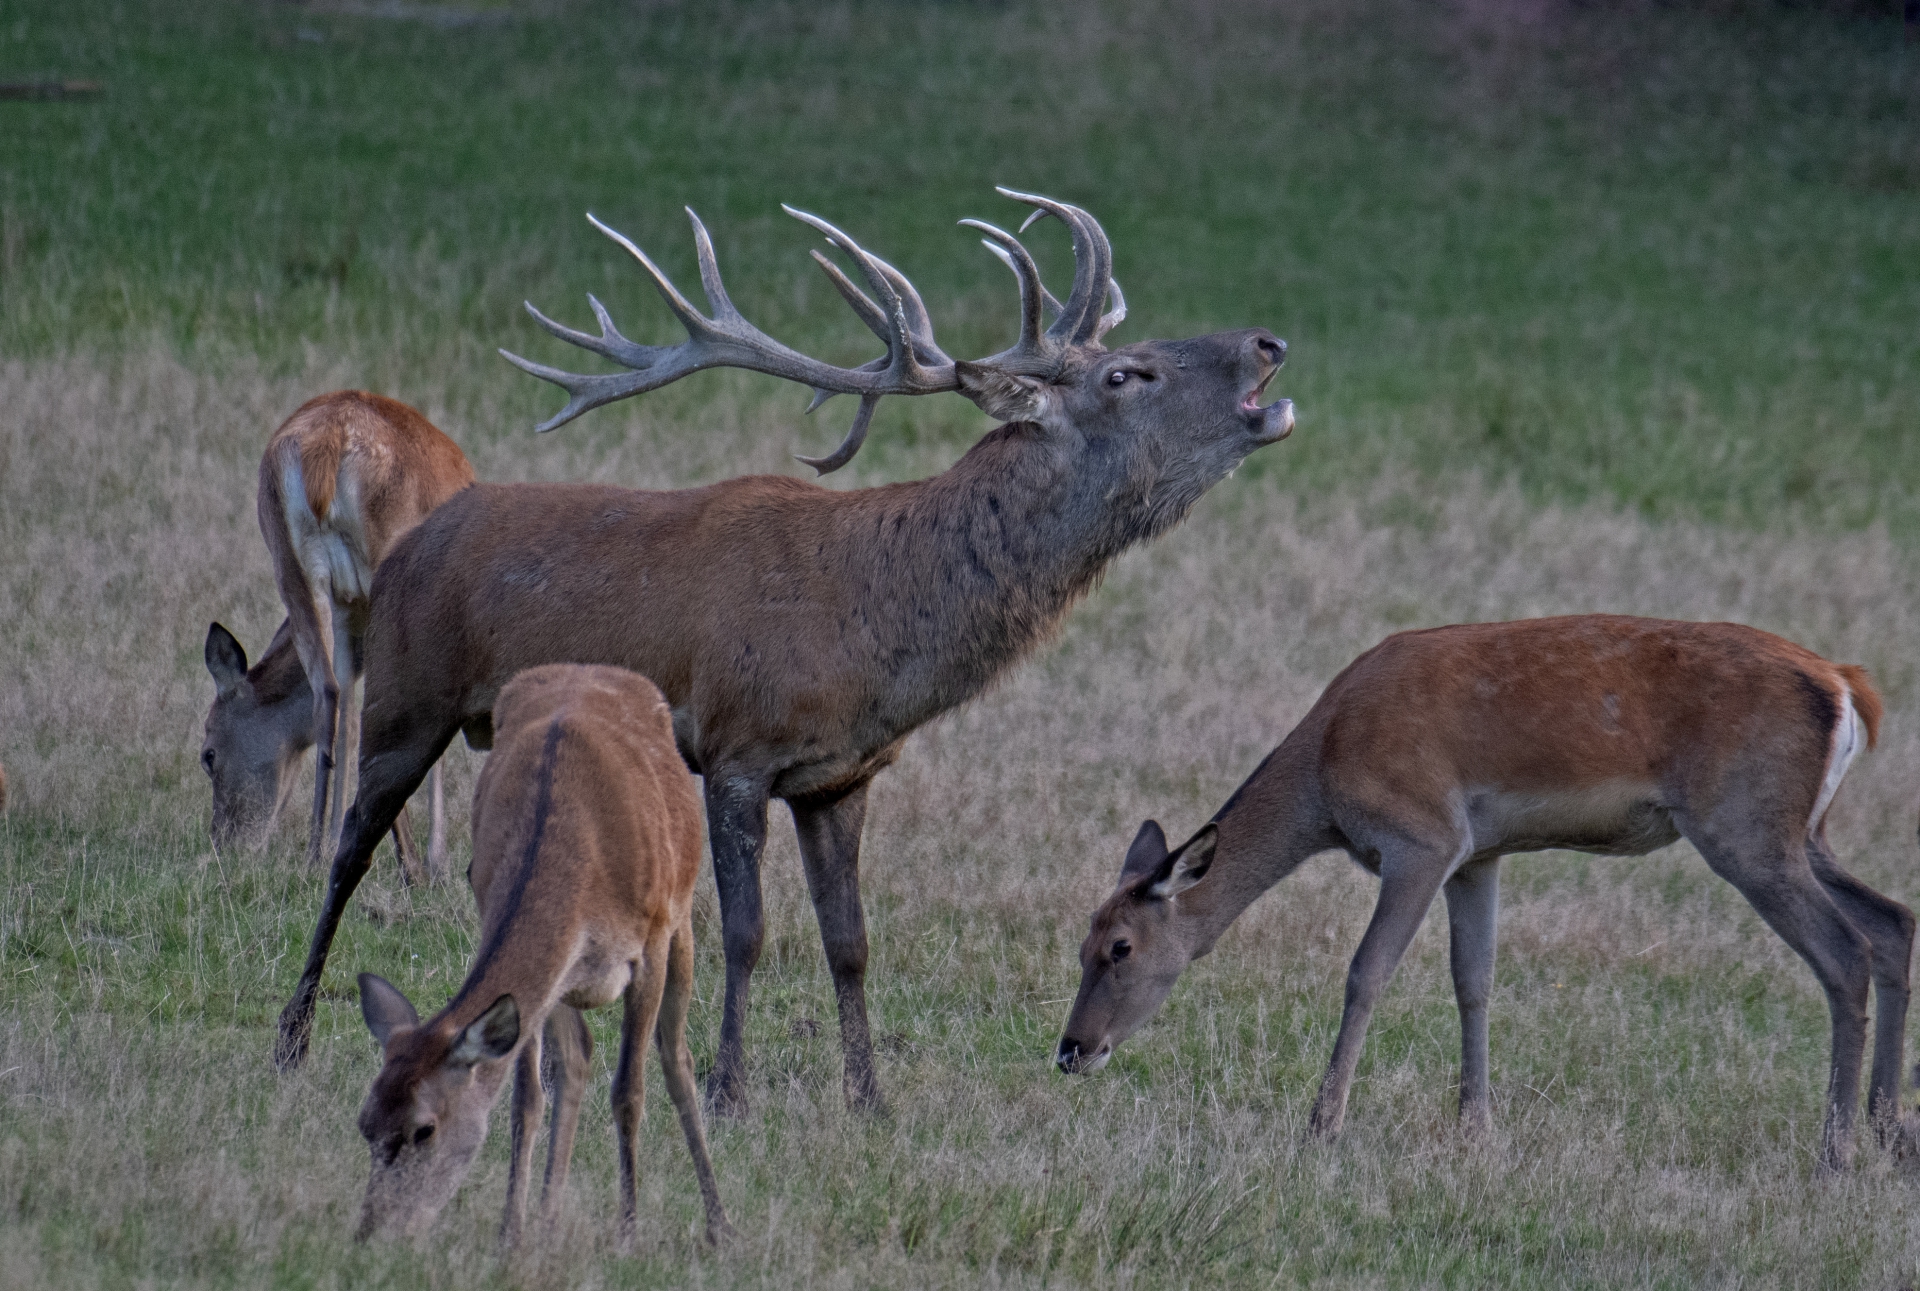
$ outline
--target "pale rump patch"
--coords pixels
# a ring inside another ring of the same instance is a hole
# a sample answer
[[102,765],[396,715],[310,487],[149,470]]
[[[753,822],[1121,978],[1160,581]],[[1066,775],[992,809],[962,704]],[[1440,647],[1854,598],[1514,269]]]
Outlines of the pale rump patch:
[[1855,706],[1851,688],[1842,680],[1840,684],[1842,694],[1841,715],[1832,732],[1826,770],[1816,802],[1808,821],[1809,834],[1817,831],[1851,763],[1865,743],[1863,724]]
[[365,601],[370,595],[372,568],[366,554],[367,542],[361,523],[358,477],[343,467],[333,489],[327,516],[316,516],[309,507],[300,455],[288,452],[282,459],[281,495],[288,536],[312,587],[326,590],[334,603],[344,605]]

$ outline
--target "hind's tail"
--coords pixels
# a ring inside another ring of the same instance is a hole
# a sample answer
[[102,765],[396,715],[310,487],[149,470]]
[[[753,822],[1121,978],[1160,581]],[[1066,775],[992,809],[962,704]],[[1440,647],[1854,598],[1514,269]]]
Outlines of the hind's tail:
[[1866,730],[1867,746],[1870,750],[1877,745],[1878,731],[1884,711],[1884,705],[1865,668],[1858,665],[1843,664],[1835,665],[1849,689],[1854,706]]

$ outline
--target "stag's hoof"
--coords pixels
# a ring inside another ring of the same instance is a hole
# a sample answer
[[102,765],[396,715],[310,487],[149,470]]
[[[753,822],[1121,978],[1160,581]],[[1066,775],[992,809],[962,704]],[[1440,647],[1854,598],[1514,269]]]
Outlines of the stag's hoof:
[[276,1069],[282,1073],[292,1072],[302,1064],[308,1051],[313,1016],[311,1008],[301,1010],[290,1004],[280,1017],[273,1058]]
[[750,1109],[744,1088],[744,1080],[716,1071],[709,1076],[705,1090],[706,1113],[711,1117],[727,1119],[738,1119],[746,1116]]

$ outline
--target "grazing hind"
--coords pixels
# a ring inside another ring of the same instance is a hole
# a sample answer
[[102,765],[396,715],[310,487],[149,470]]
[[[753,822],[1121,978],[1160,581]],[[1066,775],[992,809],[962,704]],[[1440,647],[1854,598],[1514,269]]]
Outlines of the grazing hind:
[[1080,952],[1083,976],[1057,1052],[1063,1071],[1093,1071],[1164,1002],[1187,963],[1205,953],[1245,908],[1314,853],[1341,848],[1382,881],[1378,903],[1350,967],[1340,1032],[1311,1116],[1316,1135],[1338,1134],[1371,1011],[1437,893],[1445,892],[1462,1041],[1460,1119],[1472,1131],[1490,1122],[1487,1006],[1493,979],[1499,860],[1505,854],[1555,848],[1609,855],[1640,855],[1685,837],[1813,969],[1830,1002],[1832,1047],[1821,1163],[1835,1169],[1850,1159],[1871,981],[1878,1001],[1869,1111],[1883,1131],[1896,1118],[1915,921],[1909,910],[1842,870],[1826,840],[1827,813],[1852,758],[1875,742],[1883,705],[1862,668],[1834,664],[1780,637],[1739,625],[1592,615],[1439,628],[1393,635],[1342,671],[1299,724],[1194,837],[1170,852],[1158,824],[1146,821],[1128,852],[1116,891],[1098,908]]
[[551,1214],[565,1187],[592,1043],[580,1011],[623,999],[621,1046],[611,1097],[618,1142],[623,1237],[630,1239],[636,1220],[636,1132],[644,1107],[643,1047],[652,1033],[694,1164],[711,1240],[730,1232],[710,1164],[685,1026],[693,974],[692,894],[701,854],[700,797],[675,747],[670,712],[658,690],[638,675],[609,667],[547,666],[520,673],[502,690],[495,712],[495,747],[480,776],[474,803],[474,855],[470,875],[482,928],[475,962],[454,1000],[424,1024],[398,989],[371,973],[359,976],[363,1014],[385,1057],[358,1119],[373,1159],[358,1235],[422,1231],[454,1195],[485,1138],[490,1109],[511,1067],[514,1078],[511,1163],[501,1235],[512,1244],[522,1228],[542,1103],[543,1038],[554,1101],[543,1202]]
[[[352,689],[358,676],[374,571],[396,542],[441,503],[473,482],[473,470],[457,445],[411,407],[383,396],[347,389],[310,399],[275,432],[262,458],[257,495],[258,518],[287,615],[262,658],[251,667],[239,641],[218,622],[209,626],[204,661],[218,688],[205,722],[201,762],[213,786],[213,836],[217,846],[264,843],[289,793],[306,748],[319,744],[308,858],[315,865],[337,845],[344,809],[348,757],[357,744]],[[445,876],[444,795],[438,765],[433,768],[427,871]],[[404,808],[392,827],[405,877],[419,878],[419,862]]]

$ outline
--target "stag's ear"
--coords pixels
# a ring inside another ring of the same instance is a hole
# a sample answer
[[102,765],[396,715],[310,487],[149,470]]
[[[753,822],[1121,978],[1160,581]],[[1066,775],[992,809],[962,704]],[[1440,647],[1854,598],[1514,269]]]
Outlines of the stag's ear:
[[1169,899],[1191,888],[1205,877],[1213,861],[1217,842],[1217,828],[1211,822],[1170,857],[1164,874],[1157,877],[1145,893],[1151,898],[1161,900]]
[[419,1023],[418,1013],[400,990],[379,976],[362,972],[358,977],[363,1018],[374,1037],[383,1050],[390,1036],[398,1029],[416,1027]]
[[512,1051],[519,1038],[520,1025],[517,1006],[511,994],[501,996],[478,1018],[461,1032],[445,1060],[448,1066],[470,1067],[482,1061],[490,1061],[502,1058]]
[[1047,400],[1045,383],[1038,379],[1007,372],[996,367],[960,360],[955,363],[957,389],[991,417],[1004,422],[1040,420],[1045,412]]
[[224,697],[232,693],[244,682],[248,667],[245,650],[229,630],[216,621],[210,624],[204,648],[204,656],[207,669],[215,681],[218,695]]
[[1117,886],[1122,889],[1132,887],[1159,873],[1168,858],[1165,835],[1156,821],[1148,819],[1140,828],[1127,852]]

